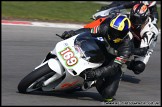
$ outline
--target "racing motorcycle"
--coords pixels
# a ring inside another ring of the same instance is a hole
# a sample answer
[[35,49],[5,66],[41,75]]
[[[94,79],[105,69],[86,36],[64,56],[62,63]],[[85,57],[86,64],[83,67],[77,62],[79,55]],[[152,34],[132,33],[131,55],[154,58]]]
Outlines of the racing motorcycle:
[[95,20],[101,17],[109,16],[112,12],[115,12],[113,11],[117,8],[116,7],[112,7],[114,8],[110,8],[105,10],[99,11],[98,9],[96,13],[92,15],[92,19]]
[[125,9],[121,9],[123,8],[119,6],[117,7],[112,7],[105,10],[98,11],[94,14],[93,14],[91,19],[96,20],[102,17],[111,17],[111,16],[121,13],[119,14],[124,14],[128,15],[130,13]]
[[103,63],[105,59],[105,58],[102,52],[96,42],[97,39],[92,37],[93,36],[89,33],[85,32],[78,34],[68,39],[64,40],[61,41],[56,44],[54,49],[51,51],[55,56],[56,57],[52,57],[46,61],[42,61],[40,65],[34,68],[34,70],[22,79],[18,85],[18,89],[19,93],[29,93],[37,90],[46,91],[66,91],[75,90],[79,89],[84,90],[91,88],[91,85],[96,81],[86,82],[84,78],[80,76],[81,73],[89,69],[94,69],[100,67]]
[[[50,58],[46,61],[42,61],[42,62],[39,66],[35,67],[33,71],[23,78],[18,85],[18,91],[21,93],[29,93],[37,90],[46,91],[64,91],[71,92],[79,90],[86,90],[92,87],[92,86],[97,81],[93,81],[87,82],[80,74],[90,69],[95,69],[101,66],[103,63],[105,59],[104,55],[102,51],[96,41],[100,42],[104,41],[102,37],[92,37],[92,35],[91,34],[87,32],[83,32],[83,33],[78,34],[68,39],[64,40],[61,41],[56,44],[54,49],[50,52],[56,56]],[[92,22],[84,26],[84,28],[94,28],[98,23],[102,23],[106,18],[106,17],[97,18],[97,15],[93,17],[96,19]],[[109,16],[121,13],[120,9],[115,8],[111,8],[113,9],[106,10],[106,16]],[[58,34],[56,35],[60,37]]]
[[[93,14],[91,19],[95,20],[99,18],[100,17],[106,17],[112,14],[113,12],[113,14],[116,13],[123,13],[129,15],[129,12],[121,5],[122,6],[111,7],[107,9],[103,10],[96,10],[98,11],[94,14]],[[142,3],[146,5],[150,8],[151,8],[156,5],[157,2],[155,1],[140,1],[140,3]]]

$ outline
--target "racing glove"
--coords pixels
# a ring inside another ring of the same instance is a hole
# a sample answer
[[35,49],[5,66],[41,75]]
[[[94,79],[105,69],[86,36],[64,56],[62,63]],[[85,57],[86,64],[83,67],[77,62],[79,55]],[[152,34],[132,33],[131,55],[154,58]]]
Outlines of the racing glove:
[[62,40],[63,38],[64,40],[69,38],[75,35],[76,35],[75,31],[71,30],[69,31],[65,31],[61,36]]

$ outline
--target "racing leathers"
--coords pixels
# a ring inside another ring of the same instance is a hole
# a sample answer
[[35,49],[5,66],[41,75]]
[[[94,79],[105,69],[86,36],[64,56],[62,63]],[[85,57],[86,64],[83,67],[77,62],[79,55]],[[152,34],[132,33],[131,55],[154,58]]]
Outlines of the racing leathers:
[[133,60],[128,63],[128,69],[133,70],[135,74],[139,74],[144,71],[145,67],[148,62],[150,57],[153,52],[153,50],[157,42],[158,34],[159,36],[159,31],[157,27],[156,22],[154,22],[154,20],[150,17],[148,17],[147,21],[139,28],[135,29],[132,23],[131,29],[132,35],[133,33],[134,45],[135,47]]
[[[131,32],[128,32],[127,36],[124,38],[122,42],[118,43],[114,43],[110,40],[108,38],[109,25],[111,18],[106,18],[102,23],[91,28],[82,28],[78,30],[74,31],[65,32],[66,34],[63,33],[63,39],[64,37],[66,38],[82,32],[89,32],[95,37],[102,37],[104,41],[96,41],[99,46],[103,52],[106,58],[106,59],[102,66],[96,69],[87,70],[87,71],[80,75],[87,81],[90,81],[97,80],[96,85],[96,87],[97,89],[104,99],[113,97],[115,94],[118,88],[118,87],[122,72],[121,69],[122,65],[126,63],[127,59],[131,56],[131,54],[133,47],[132,35]],[[64,36],[67,34],[69,36]],[[99,18],[98,20],[100,20]],[[70,35],[71,34],[73,35]]]

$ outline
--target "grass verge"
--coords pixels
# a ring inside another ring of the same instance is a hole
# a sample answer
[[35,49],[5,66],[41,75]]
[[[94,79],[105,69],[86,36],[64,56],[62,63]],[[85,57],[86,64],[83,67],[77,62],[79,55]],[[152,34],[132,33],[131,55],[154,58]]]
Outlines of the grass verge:
[[[32,1],[2,1],[2,19],[13,19],[26,20],[30,20],[54,22],[59,22],[82,23],[88,23],[92,21],[91,19],[90,19],[97,9],[100,9],[103,4],[99,4],[93,3],[89,1],[80,2],[72,1]],[[161,12],[160,8],[158,8],[159,16],[161,16]],[[158,25],[160,28],[161,18],[161,17],[159,19]]]

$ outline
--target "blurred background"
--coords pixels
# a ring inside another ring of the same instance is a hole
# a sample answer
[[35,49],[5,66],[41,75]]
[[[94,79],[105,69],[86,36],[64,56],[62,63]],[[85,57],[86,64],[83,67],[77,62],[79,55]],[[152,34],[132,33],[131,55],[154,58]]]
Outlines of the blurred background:
[[[55,22],[74,23],[81,23],[83,24],[88,23],[92,21],[92,19],[90,19],[95,12],[103,6],[111,3],[111,1],[105,2],[107,1],[2,1],[2,16],[1,16],[4,21],[4,19],[13,20],[29,20],[36,21]],[[158,5],[158,8],[159,16],[161,16],[161,1],[157,1]],[[161,19],[161,17],[158,25],[160,28]]]

